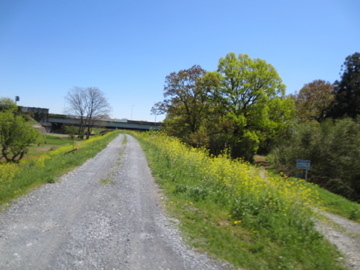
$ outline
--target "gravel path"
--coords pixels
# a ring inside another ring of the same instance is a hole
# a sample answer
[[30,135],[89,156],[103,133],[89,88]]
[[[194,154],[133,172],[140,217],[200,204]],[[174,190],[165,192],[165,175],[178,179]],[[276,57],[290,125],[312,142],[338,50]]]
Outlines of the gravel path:
[[206,255],[196,253],[184,245],[180,234],[175,225],[176,221],[165,217],[161,208],[160,193],[155,184],[143,153],[137,141],[129,135],[120,135],[105,149],[94,158],[89,160],[80,167],[62,177],[61,181],[54,184],[48,184],[12,203],[7,210],[0,213],[0,269],[52,269],[157,269],[227,269],[227,265],[209,259]]
[[349,220],[339,216],[329,213],[323,211],[317,210],[317,211],[328,219],[328,221],[318,221],[317,226],[318,230],[324,235],[327,240],[337,247],[337,248],[345,257],[343,258],[347,269],[356,270],[360,270],[360,224]]

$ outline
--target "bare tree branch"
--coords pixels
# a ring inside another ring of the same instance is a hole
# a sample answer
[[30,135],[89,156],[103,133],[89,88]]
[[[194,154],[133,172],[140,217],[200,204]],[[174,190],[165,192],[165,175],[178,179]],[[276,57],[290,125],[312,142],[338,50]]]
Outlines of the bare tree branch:
[[69,107],[69,111],[73,113],[80,118],[79,136],[83,135],[86,127],[87,129],[87,133],[86,137],[89,138],[91,130],[94,124],[95,120],[109,113],[111,108],[110,105],[105,97],[103,92],[99,88],[93,87],[83,88],[79,87],[75,87],[70,90],[65,98],[68,103]]

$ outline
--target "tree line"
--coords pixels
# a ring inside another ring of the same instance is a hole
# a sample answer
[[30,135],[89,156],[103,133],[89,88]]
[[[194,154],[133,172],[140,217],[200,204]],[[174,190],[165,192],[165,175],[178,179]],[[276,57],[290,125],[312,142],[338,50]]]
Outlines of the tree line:
[[355,53],[346,57],[340,71],[340,79],[332,83],[322,80],[315,80],[305,85],[299,92],[289,96],[295,101],[296,115],[296,121],[289,129],[285,140],[279,140],[272,150],[270,157],[279,171],[283,171],[289,175],[296,175],[296,170],[294,166],[296,159],[304,159],[311,160],[310,181],[326,188],[331,191],[356,201],[360,202],[360,117],[360,53]]
[[311,159],[312,165],[309,180],[350,198],[358,200],[360,196],[359,174],[355,162],[359,156],[360,143],[359,139],[360,132],[359,123],[356,119],[360,109],[360,53],[355,53],[347,57],[341,68],[341,78],[333,83],[322,80],[315,80],[305,85],[299,92],[292,95],[285,95],[285,86],[275,68],[264,60],[251,58],[245,54],[228,53],[225,57],[219,59],[217,71],[206,71],[200,65],[195,65],[191,68],[170,73],[165,79],[164,100],[156,103],[152,109],[152,114],[166,114],[164,129],[169,135],[178,137],[184,142],[195,147],[202,147],[208,149],[210,154],[216,155],[226,152],[233,158],[243,158],[251,163],[255,154],[267,155],[278,169],[291,176],[296,174],[296,159]]

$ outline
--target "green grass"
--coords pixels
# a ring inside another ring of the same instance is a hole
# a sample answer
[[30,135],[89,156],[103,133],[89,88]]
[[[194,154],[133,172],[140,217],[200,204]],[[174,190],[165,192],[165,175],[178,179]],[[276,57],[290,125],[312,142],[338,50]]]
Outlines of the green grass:
[[[227,261],[237,267],[248,269],[323,269],[329,270],[344,269],[336,258],[340,256],[333,246],[326,241],[313,227],[311,211],[294,213],[288,212],[284,215],[279,212],[264,211],[257,206],[257,202],[245,194],[237,197],[231,188],[227,188],[211,180],[206,171],[201,173],[194,171],[194,162],[181,163],[181,155],[186,155],[185,150],[180,151],[174,159],[166,155],[166,148],[176,151],[170,144],[163,147],[152,142],[152,137],[142,133],[135,133],[145,152],[154,176],[167,198],[164,202],[169,213],[180,221],[179,225],[189,244],[201,251],[207,252],[211,256]],[[242,204],[236,204],[238,199],[242,200]]]
[[[45,144],[52,145],[57,145],[59,146],[67,144],[72,144],[73,140],[68,136],[59,136],[56,134],[50,135],[44,134],[46,135],[41,135],[43,136],[43,140]],[[75,139],[75,141],[82,141],[79,139]]]
[[115,138],[119,133],[115,131],[102,136],[95,137],[87,141],[85,140],[78,142],[77,147],[81,148],[73,153],[65,154],[65,153],[73,149],[72,140],[67,140],[66,138],[46,137],[52,145],[56,145],[56,146],[47,151],[43,151],[39,154],[33,149],[33,157],[23,161],[18,165],[20,170],[11,181],[4,182],[0,182],[0,204],[5,203],[14,198],[27,193],[33,188],[46,183],[53,183],[57,181],[59,177],[75,167],[80,165],[88,159],[93,157],[99,152],[107,146],[109,142]]
[[100,183],[103,185],[108,185],[114,183],[114,180],[111,178],[102,178],[101,180],[100,178]]
[[26,154],[23,159],[24,160],[33,159],[38,157],[51,150],[53,150],[57,148],[58,147],[66,145],[73,145],[74,147],[80,144],[82,140],[78,139],[73,140],[66,136],[55,134],[49,135],[45,134],[45,135],[41,134],[37,141],[37,142],[29,147]]
[[339,215],[351,220],[358,222],[360,222],[360,204],[357,203],[349,200],[343,197],[330,192],[324,189],[318,187],[317,189],[321,200],[321,205],[323,209],[324,210],[329,212],[335,214]]
[[[315,190],[318,194],[319,198],[319,206],[321,210],[329,212],[360,223],[360,204],[357,203],[339,195],[332,193],[329,191],[311,183],[303,182],[303,184],[310,188]],[[277,174],[274,169],[271,174],[276,176]],[[296,179],[293,180],[296,181]]]

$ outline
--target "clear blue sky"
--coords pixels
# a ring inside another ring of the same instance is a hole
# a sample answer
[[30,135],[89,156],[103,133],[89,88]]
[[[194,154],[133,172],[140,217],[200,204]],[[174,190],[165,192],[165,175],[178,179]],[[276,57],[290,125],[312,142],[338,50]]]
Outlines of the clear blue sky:
[[249,1],[233,0],[132,1],[128,0],[63,0],[59,1],[39,0],[0,0],[0,97],[21,97],[18,105],[49,108],[51,113],[63,113],[66,105],[64,98],[69,90],[75,86],[84,87],[97,87],[104,92],[112,107],[111,117],[155,121],[149,111],[154,103],[162,100],[165,76],[174,71],[185,69],[197,64],[210,71],[216,70],[219,58],[230,52],[249,54],[253,58],[260,58],[275,66],[287,87],[287,94],[300,90],[304,84],[319,79],[333,82],[338,79],[341,66],[347,56],[360,51],[360,0],[253,0]]

